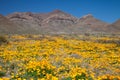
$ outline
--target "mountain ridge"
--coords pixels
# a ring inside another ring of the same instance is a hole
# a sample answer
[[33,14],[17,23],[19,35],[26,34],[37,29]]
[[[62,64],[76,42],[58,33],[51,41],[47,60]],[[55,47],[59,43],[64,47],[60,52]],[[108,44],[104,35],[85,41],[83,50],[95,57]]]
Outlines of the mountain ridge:
[[[92,14],[89,14],[84,16],[80,18],[75,17],[72,15],[67,13],[60,10],[54,10],[54,11],[47,13],[40,13],[24,12],[17,12],[10,14],[9,15],[0,17],[1,22],[0,25],[0,32],[3,33],[23,34],[43,34],[47,33],[54,34],[76,34],[88,32],[91,33],[91,32],[104,33],[116,33],[120,31],[120,21],[119,19],[116,23],[110,24],[95,18]],[[10,30],[8,27],[8,26],[14,29]],[[12,24],[8,24],[6,28],[6,25],[7,23],[11,23]],[[7,30],[7,31],[4,30],[8,29]],[[3,20],[4,19],[6,20]]]

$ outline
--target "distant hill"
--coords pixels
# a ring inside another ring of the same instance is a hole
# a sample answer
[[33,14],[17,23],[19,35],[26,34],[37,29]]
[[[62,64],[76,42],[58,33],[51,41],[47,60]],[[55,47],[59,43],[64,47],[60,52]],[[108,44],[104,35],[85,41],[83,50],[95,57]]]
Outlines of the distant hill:
[[120,20],[112,24],[109,24],[100,20],[95,18],[90,14],[84,16],[80,18],[77,18],[69,14],[59,10],[54,10],[54,11],[47,13],[39,13],[23,12],[17,12],[10,14],[6,16],[4,16],[0,15],[0,33],[13,34],[43,34],[47,33],[54,34],[76,34],[90,32],[98,32],[111,33],[115,33],[120,31]]

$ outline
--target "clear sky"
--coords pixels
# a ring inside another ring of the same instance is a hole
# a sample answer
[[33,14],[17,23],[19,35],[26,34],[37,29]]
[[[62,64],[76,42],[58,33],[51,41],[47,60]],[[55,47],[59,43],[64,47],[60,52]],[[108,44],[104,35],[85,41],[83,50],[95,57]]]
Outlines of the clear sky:
[[87,14],[91,14],[95,17],[101,20],[111,23],[115,21],[120,18],[120,0],[0,0],[0,14],[6,15],[14,12],[33,12],[37,13],[44,12],[50,12],[56,9],[59,9],[63,11],[71,14],[79,18],[79,17],[83,16]]

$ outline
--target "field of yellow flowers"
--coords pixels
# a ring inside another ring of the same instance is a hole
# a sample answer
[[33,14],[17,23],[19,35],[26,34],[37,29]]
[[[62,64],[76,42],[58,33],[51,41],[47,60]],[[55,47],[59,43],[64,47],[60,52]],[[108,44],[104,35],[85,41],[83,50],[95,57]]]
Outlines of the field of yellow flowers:
[[120,80],[120,37],[111,37],[101,36],[103,37],[90,36],[84,37],[83,35],[79,35],[75,37],[65,37],[65,35],[56,36],[44,35],[28,35],[30,36],[24,35],[14,35],[12,36],[5,36],[9,39],[9,43],[0,45],[0,80]]

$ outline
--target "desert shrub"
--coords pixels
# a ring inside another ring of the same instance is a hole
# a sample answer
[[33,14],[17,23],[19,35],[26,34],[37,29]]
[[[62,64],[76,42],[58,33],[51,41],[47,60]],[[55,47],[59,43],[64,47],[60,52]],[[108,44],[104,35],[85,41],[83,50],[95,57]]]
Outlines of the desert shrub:
[[84,33],[85,36],[90,36],[90,33]]
[[1,77],[5,76],[5,72],[0,71],[0,77]]
[[0,45],[4,43],[8,44],[8,39],[6,37],[2,36],[0,36]]
[[97,40],[94,42],[103,43],[114,43],[120,45],[120,40]]
[[83,73],[81,75],[77,75],[75,76],[75,80],[84,79],[84,80],[88,77],[85,76],[87,75]]

